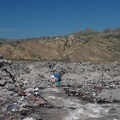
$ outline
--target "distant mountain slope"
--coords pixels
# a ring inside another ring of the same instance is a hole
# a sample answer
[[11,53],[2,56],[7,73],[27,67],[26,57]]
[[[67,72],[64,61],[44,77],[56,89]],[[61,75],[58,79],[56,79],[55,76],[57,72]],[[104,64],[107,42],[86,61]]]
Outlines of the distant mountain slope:
[[85,61],[102,62],[109,61],[107,62],[116,61],[120,61],[120,28],[112,29],[108,28],[106,29],[102,32],[98,32],[87,28],[86,30],[74,33],[64,37],[63,36],[55,37],[49,37],[33,38],[21,40],[12,41],[0,40],[0,54],[3,54],[6,58],[10,59],[25,60],[58,60],[65,61],[63,60],[74,61]]

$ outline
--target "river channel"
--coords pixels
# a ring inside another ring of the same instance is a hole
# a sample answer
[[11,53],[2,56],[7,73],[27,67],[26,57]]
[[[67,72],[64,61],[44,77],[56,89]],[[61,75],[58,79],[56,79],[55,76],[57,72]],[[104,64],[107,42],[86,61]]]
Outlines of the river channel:
[[57,90],[53,88],[46,88],[48,89],[44,89],[41,94],[42,94],[45,99],[52,105],[56,107],[50,108],[49,109],[47,108],[41,109],[40,111],[42,114],[42,118],[45,120],[120,120],[120,104],[112,104],[114,103],[104,104],[90,103],[86,101],[82,101],[80,98],[72,96],[68,96],[63,90],[61,87],[59,90]]

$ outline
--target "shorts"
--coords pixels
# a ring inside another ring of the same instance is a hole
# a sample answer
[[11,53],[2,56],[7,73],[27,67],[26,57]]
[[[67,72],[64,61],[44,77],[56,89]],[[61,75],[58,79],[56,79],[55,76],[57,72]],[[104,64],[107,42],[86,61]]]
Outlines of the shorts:
[[55,85],[60,86],[60,81],[56,81],[55,84]]

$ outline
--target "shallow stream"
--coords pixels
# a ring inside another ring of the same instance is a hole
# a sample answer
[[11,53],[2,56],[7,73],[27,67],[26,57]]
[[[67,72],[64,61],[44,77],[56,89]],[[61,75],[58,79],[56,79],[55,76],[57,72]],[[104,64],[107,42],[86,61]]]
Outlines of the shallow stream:
[[48,120],[120,120],[120,104],[103,104],[91,103],[84,101],[83,101],[77,97],[69,96],[61,89],[57,90],[53,88],[47,88],[48,89],[44,89],[42,92],[43,97],[52,105],[56,107],[54,108],[49,109],[45,108],[46,109],[42,110],[41,111],[43,119]]

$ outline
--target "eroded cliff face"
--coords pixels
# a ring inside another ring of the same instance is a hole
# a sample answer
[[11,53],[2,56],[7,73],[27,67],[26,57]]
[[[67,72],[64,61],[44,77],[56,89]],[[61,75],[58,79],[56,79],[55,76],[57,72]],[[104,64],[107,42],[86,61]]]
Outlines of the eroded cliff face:
[[0,45],[0,53],[4,55],[4,57],[9,59],[26,60],[49,60],[68,61],[93,61],[98,62],[103,61],[101,62],[108,61],[120,61],[120,32],[118,31],[106,30],[102,33],[97,33],[93,31],[89,30],[85,30],[87,31],[82,31],[80,34],[79,32],[75,34],[64,37],[48,37],[34,38],[22,40],[14,41],[2,41]]

